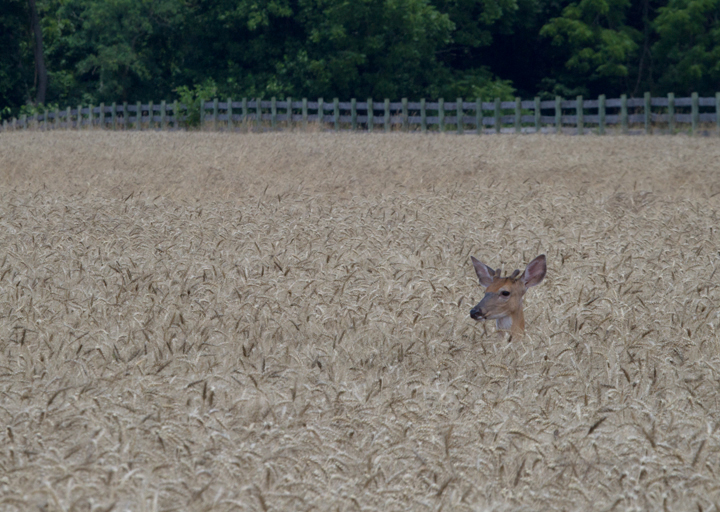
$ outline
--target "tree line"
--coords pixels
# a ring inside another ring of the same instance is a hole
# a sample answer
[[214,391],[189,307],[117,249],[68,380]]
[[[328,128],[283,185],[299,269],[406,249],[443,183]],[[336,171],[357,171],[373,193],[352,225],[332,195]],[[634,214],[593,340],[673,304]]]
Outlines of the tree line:
[[402,98],[491,98],[620,95],[639,96],[645,92],[712,95],[720,88],[720,0],[376,0],[4,0],[0,16],[0,108],[4,117],[42,106],[205,97]]

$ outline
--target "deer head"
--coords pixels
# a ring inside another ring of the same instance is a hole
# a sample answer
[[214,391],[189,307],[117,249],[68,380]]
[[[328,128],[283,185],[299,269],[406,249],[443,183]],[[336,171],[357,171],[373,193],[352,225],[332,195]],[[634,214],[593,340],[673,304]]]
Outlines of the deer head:
[[487,288],[484,297],[470,312],[471,318],[480,321],[495,319],[498,330],[510,331],[511,336],[522,336],[524,332],[523,297],[528,288],[540,284],[546,275],[546,255],[540,255],[530,262],[522,274],[517,269],[509,276],[501,277],[501,270],[494,270],[475,258],[471,257],[473,264],[481,285]]

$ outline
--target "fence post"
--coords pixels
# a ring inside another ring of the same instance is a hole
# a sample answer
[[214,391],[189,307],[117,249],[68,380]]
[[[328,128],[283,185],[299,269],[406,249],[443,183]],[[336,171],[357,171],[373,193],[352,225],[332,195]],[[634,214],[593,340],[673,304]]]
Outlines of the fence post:
[[333,101],[333,113],[334,131],[338,132],[339,130],[339,100],[336,96]]
[[514,121],[515,133],[521,133],[522,129],[521,124],[521,98],[516,96],[515,101],[515,117]]
[[241,109],[240,116],[241,130],[244,129],[246,121],[247,105],[247,100],[246,98],[242,98],[240,102],[241,104],[240,111]]
[[275,96],[271,96],[271,127],[272,131],[275,131],[277,122],[277,101]]
[[357,105],[356,98],[351,98],[351,127],[352,131],[356,131],[357,129]]
[[691,118],[692,122],[691,129],[691,134],[695,135],[697,129],[698,123],[699,114],[698,97],[698,92],[693,92],[691,96]]
[[104,130],[106,127],[106,115],[105,117],[106,112],[105,108],[105,104],[103,101],[100,105],[100,114],[99,116],[100,128]]
[[256,123],[257,131],[260,132],[262,128],[261,126],[262,120],[262,99],[263,98],[260,97],[256,98]]
[[577,131],[578,135],[584,135],[584,120],[583,99],[583,95],[578,95],[576,99],[576,123]]
[[644,92],[644,114],[645,134],[651,134],[651,96],[650,92]]
[[94,114],[93,109],[94,111],[94,105],[90,104],[88,109],[89,111],[88,117],[89,123],[89,128],[91,131],[94,127],[95,123]]
[[71,108],[67,106],[66,113],[66,124],[65,129],[69,131],[72,127]]
[[240,100],[241,105],[240,108],[241,112],[240,113],[240,124],[243,126],[239,127],[244,130],[247,126],[247,98],[244,98]]
[[212,131],[217,131],[218,125],[219,102],[217,97],[216,96],[213,100],[212,105],[213,110],[212,119]]
[[368,119],[367,123],[368,127],[368,131],[371,132],[373,131],[374,117],[374,109],[373,102],[372,98],[368,98],[367,101],[367,115]]
[[128,103],[126,100],[123,104],[123,129],[125,130],[129,129],[129,118]]
[[720,134],[720,92],[716,92],[716,97],[715,95],[716,103],[716,113],[715,111],[716,117],[716,131],[719,136]]
[[319,98],[318,101],[318,121],[320,129],[322,129],[322,125],[324,121],[324,111],[323,98]]
[[494,106],[495,110],[494,114],[495,122],[495,130],[497,134],[501,133],[501,98],[495,98],[495,102]]
[[149,101],[148,105],[149,123],[149,128],[150,130],[154,130],[156,126],[154,123],[154,103],[153,101]]
[[384,102],[384,131],[389,133],[390,129],[390,101],[387,97]]
[[482,102],[482,98],[476,98],[476,131],[477,135],[481,135],[483,128],[483,119]]
[[307,128],[308,120],[308,103],[307,98],[303,98],[302,101],[302,125],[305,130]]
[[420,114],[421,122],[420,120],[421,127],[421,131],[422,133],[426,133],[427,129],[427,121],[426,102],[425,98],[421,98],[420,103]]
[[140,101],[139,100],[136,104],[137,111],[136,114],[136,124],[135,129],[137,130],[141,130],[142,118],[142,105]]
[[60,126],[60,122],[59,109],[60,108],[56,107],[54,113],[54,118],[53,122],[54,126],[54,129],[58,130]]
[[556,96],[555,101],[555,117],[556,133],[558,134],[562,133],[562,99],[560,96]]
[[621,98],[621,120],[622,134],[628,134],[628,120],[627,99],[627,95],[622,93]]
[[174,119],[174,123],[173,125],[176,130],[179,129],[180,124],[180,113],[179,104],[177,100],[174,100],[173,103],[172,110]]
[[406,133],[409,129],[409,121],[408,102],[408,98],[402,98],[402,130]]
[[162,100],[160,106],[160,129],[165,131],[167,127],[166,106],[167,108],[166,101]]
[[598,99],[598,106],[599,124],[598,131],[599,135],[605,135],[606,109],[606,98],[604,94],[601,94]]
[[26,130],[28,129],[28,125],[27,116],[26,114],[22,114],[21,117],[21,128],[22,128]]
[[458,135],[462,135],[464,132],[463,119],[463,111],[462,98],[456,98],[456,114],[457,122],[456,120],[457,131]]
[[540,102],[540,98],[536,96],[534,99],[534,115],[535,133],[541,133],[541,121],[540,117],[541,113]]
[[443,98],[439,98],[438,103],[438,115],[439,131],[444,133],[445,129],[445,115],[444,100]]
[[286,111],[286,125],[288,129],[292,129],[292,123],[293,119],[292,118],[293,114],[292,105],[292,97],[287,96],[286,99],[287,104]]
[[669,131],[670,135],[674,135],[675,131],[675,102],[674,93],[668,93],[668,117]]

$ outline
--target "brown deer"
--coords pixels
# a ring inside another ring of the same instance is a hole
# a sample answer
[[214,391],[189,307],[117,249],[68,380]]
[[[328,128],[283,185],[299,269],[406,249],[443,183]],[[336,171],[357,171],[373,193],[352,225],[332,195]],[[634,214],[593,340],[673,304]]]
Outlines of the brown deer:
[[523,297],[528,288],[540,284],[546,275],[546,258],[544,254],[531,261],[521,275],[519,270],[515,270],[510,276],[501,277],[501,270],[494,270],[475,258],[471,256],[472,262],[480,282],[486,289],[483,299],[470,311],[470,315],[474,320],[481,321],[495,319],[498,331],[510,331],[510,341],[513,336],[520,337],[524,334]]

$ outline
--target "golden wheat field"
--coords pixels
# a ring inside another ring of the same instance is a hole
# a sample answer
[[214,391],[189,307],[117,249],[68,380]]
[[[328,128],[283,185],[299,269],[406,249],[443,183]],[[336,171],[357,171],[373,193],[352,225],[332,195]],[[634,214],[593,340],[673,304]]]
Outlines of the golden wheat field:
[[[3,133],[0,142],[0,511],[329,510],[720,510],[720,357],[719,272],[720,140],[679,137],[453,136],[409,134],[278,133],[262,134],[182,133]],[[548,277],[525,297],[526,337],[510,341],[496,334],[494,325],[471,321],[468,311],[484,294],[470,263],[471,254],[510,273],[543,252],[547,255]]]

